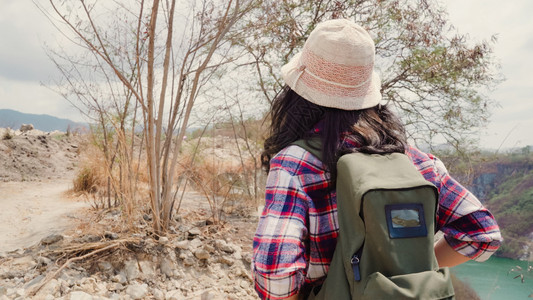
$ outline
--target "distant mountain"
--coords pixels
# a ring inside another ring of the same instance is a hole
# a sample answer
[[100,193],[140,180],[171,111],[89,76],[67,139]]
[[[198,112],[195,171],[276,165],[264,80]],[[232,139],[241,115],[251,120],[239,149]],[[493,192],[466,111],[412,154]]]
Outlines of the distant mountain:
[[42,115],[22,113],[20,112],[8,109],[0,109],[0,126],[5,128],[9,127],[13,129],[19,129],[22,124],[32,124],[34,128],[39,130],[48,132],[56,130],[62,131],[66,131],[70,125],[70,129],[82,128],[89,127],[85,124],[75,122],[67,119],[63,119],[48,115],[42,114]]

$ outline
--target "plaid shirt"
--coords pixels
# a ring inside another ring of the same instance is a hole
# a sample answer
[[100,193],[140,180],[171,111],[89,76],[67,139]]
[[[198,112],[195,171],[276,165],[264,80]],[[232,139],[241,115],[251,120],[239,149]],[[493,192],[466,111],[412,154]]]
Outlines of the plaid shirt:
[[[252,272],[257,293],[263,299],[280,299],[289,297],[299,292],[306,293],[315,285],[320,284],[325,278],[335,249],[339,226],[337,218],[336,197],[335,189],[329,189],[331,182],[322,162],[302,148],[292,145],[284,149],[271,159],[266,188],[266,203],[254,238]],[[406,153],[423,176],[439,189],[439,208],[437,214],[437,230],[442,231],[448,243],[458,252],[477,261],[483,261],[489,258],[499,246],[502,239],[498,226],[490,212],[482,206],[478,199],[451,177],[440,160],[411,146]]]

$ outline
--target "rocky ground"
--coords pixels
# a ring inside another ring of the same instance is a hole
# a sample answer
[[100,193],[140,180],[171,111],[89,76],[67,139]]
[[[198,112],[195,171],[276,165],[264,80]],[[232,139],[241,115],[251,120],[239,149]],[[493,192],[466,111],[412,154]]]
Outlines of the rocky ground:
[[[212,224],[209,220],[209,210],[206,201],[199,201],[199,195],[190,192],[186,197],[169,235],[161,238],[151,234],[151,220],[148,214],[143,215],[127,230],[120,226],[120,209],[98,212],[87,208],[70,213],[70,226],[59,232],[50,232],[31,245],[21,244],[5,251],[0,250],[0,300],[7,299],[256,299],[250,275],[251,248],[257,217],[243,209],[227,217],[223,224]],[[50,134],[33,130],[24,133],[18,132],[8,139],[0,139],[0,199],[8,200],[4,193],[8,186],[16,186],[23,190],[32,190],[31,186],[21,186],[29,183],[53,185],[73,177],[75,171],[79,149],[82,145],[80,138],[59,133]],[[34,211],[25,211],[21,219],[35,216]],[[2,206],[16,205],[15,201],[5,201]],[[47,200],[56,201],[62,195]],[[65,201],[62,206],[69,206]]]
[[[149,226],[148,222],[139,226],[139,234],[125,234],[118,232],[102,231],[102,234],[83,233],[79,230],[70,233],[49,235],[36,246],[7,253],[0,258],[0,299],[207,299],[255,299],[249,270],[251,257],[250,252],[251,240],[250,226],[253,221],[248,217],[241,217],[234,220],[236,225],[212,225],[205,221],[202,214],[190,212],[179,221],[168,237],[155,238],[146,234],[143,227]],[[110,211],[93,220],[100,229],[107,228],[119,220],[120,212]],[[67,258],[75,258],[70,264]]]

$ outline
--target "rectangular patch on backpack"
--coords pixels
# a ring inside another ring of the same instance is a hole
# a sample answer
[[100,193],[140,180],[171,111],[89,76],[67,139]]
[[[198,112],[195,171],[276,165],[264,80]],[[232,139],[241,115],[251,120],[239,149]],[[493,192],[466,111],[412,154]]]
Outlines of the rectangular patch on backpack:
[[422,204],[418,203],[412,203],[410,204],[391,204],[385,206],[385,214],[387,221],[390,238],[407,238],[427,236],[427,230],[424,215],[424,209]]

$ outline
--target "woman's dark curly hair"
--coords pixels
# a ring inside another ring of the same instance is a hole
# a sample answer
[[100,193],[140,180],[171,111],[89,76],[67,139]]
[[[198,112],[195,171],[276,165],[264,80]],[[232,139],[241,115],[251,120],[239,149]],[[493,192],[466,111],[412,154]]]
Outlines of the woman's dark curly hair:
[[[319,135],[323,146],[321,159],[330,173],[332,181],[335,182],[336,176],[336,162],[341,155],[353,152],[358,152],[374,154],[382,154],[396,152],[404,153],[407,145],[404,127],[396,116],[386,106],[377,106],[361,110],[355,110],[351,111],[325,107],[311,103],[286,86],[280,94],[274,99],[270,113],[271,122],[270,133],[264,144],[264,149],[261,155],[262,164],[268,173],[270,165],[270,159],[281,150],[297,140],[301,139],[308,140]],[[340,139],[345,134],[344,139],[351,141],[356,144],[357,148],[348,148]],[[322,120],[319,133],[314,133],[313,128]]]

